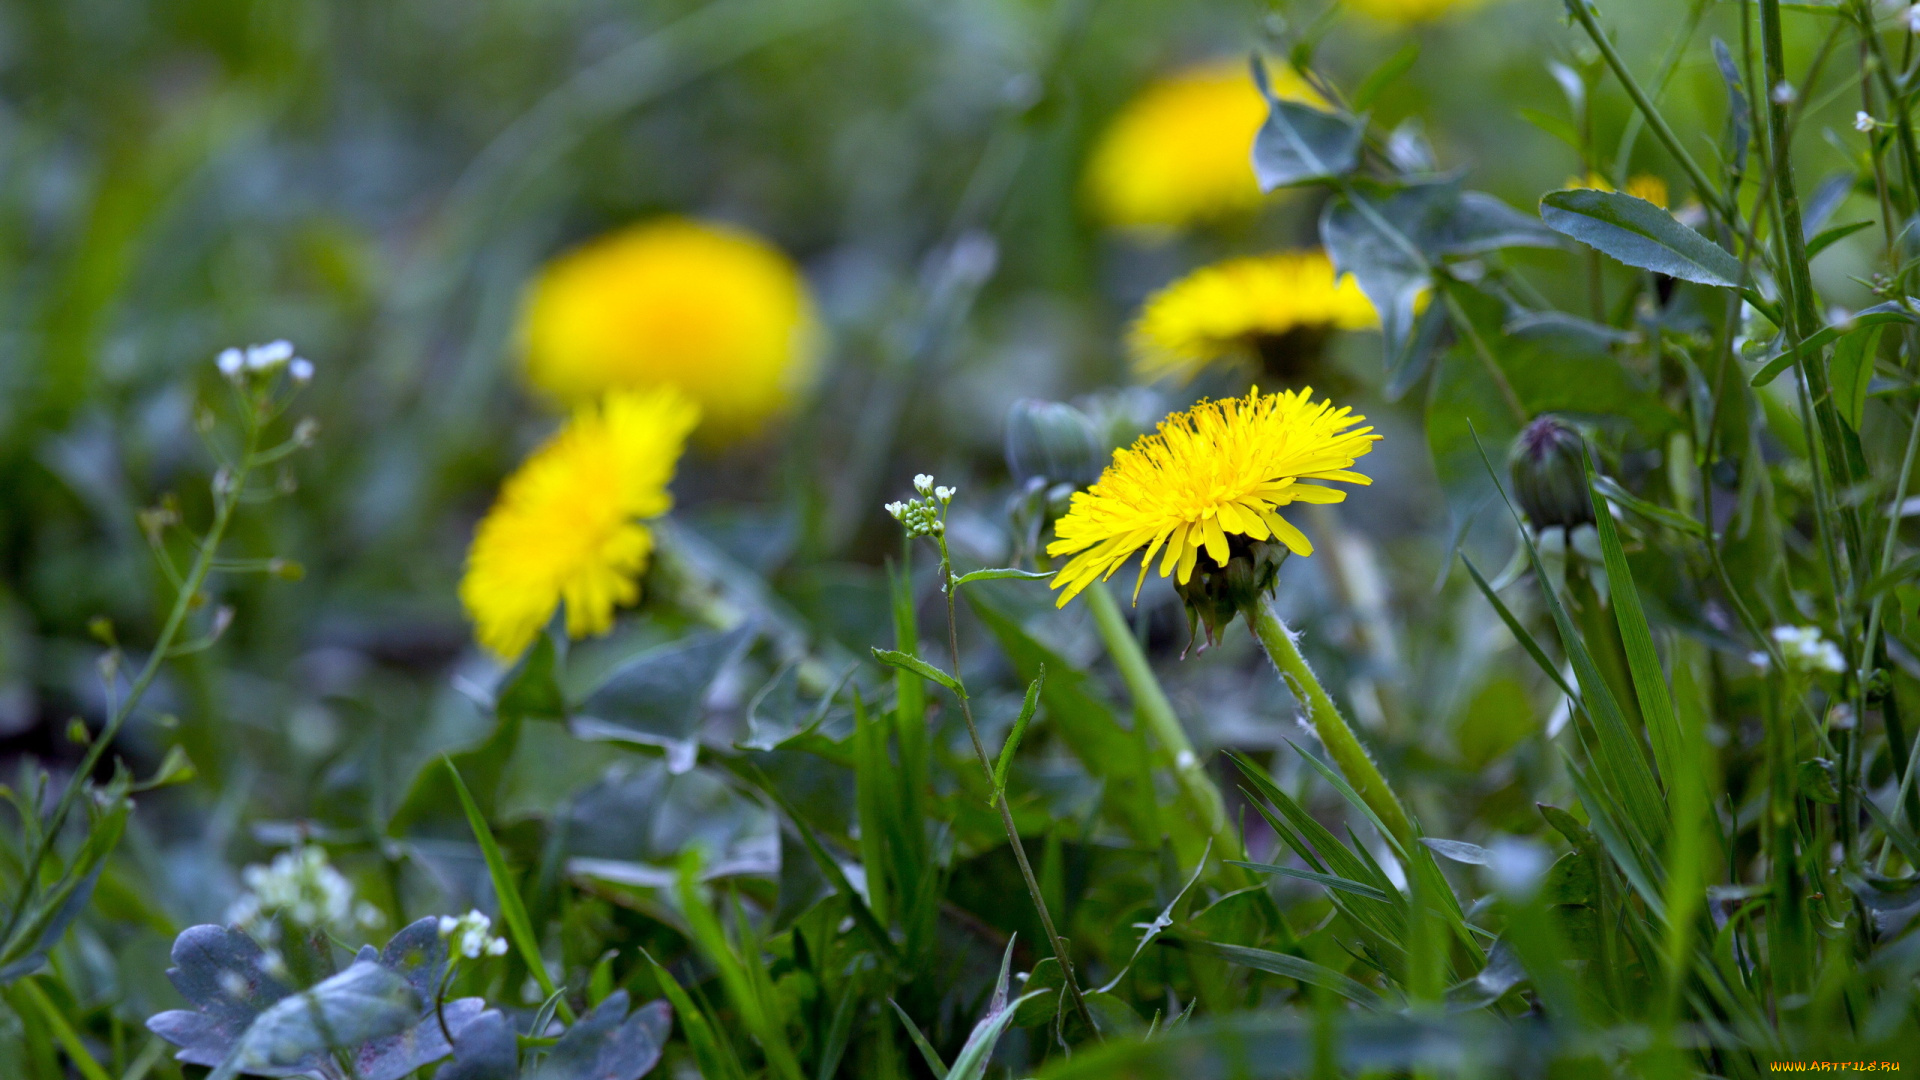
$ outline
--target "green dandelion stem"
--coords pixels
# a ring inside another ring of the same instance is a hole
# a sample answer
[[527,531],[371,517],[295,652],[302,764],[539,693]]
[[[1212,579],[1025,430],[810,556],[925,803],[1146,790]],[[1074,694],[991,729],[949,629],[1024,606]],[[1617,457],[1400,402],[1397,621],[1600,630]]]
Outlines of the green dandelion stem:
[[1104,584],[1096,582],[1083,592],[1102,639],[1133,700],[1137,715],[1172,760],[1173,772],[1183,796],[1222,851],[1238,851],[1238,843],[1233,843],[1221,794],[1197,756],[1175,712],[1113,595]]
[[1405,809],[1300,652],[1294,636],[1267,600],[1249,606],[1244,613],[1250,626],[1285,680],[1306,707],[1312,726],[1338,768],[1368,807],[1386,826],[1403,851],[1410,851],[1416,834]]

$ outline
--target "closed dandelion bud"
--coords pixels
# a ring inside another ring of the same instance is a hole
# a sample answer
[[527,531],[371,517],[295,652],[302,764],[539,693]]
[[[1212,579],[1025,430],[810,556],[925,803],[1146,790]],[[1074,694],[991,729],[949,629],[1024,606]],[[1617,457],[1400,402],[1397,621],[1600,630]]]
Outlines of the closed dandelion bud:
[[1064,403],[1022,398],[1011,405],[1006,418],[1006,460],[1015,481],[1024,484],[1039,476],[1051,482],[1083,487],[1098,479],[1105,455],[1092,419],[1080,410]]
[[1279,567],[1290,553],[1284,544],[1271,540],[1255,541],[1243,535],[1233,535],[1228,538],[1230,556],[1225,566],[1209,565],[1207,560],[1198,560],[1189,579],[1175,582],[1175,588],[1187,608],[1190,627],[1197,623],[1205,628],[1208,644],[1218,641],[1221,630],[1244,610],[1249,610],[1274,588]]
[[1516,497],[1530,524],[1537,530],[1559,527],[1569,529],[1595,521],[1587,486],[1582,455],[1582,437],[1577,430],[1550,414],[1536,419],[1521,432],[1510,460],[1510,476]]

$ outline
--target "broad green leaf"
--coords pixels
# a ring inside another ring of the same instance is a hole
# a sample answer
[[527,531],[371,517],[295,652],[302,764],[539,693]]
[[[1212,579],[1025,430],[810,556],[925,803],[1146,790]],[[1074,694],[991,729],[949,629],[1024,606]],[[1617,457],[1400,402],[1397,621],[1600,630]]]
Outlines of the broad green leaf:
[[1866,327],[1884,326],[1889,323],[1917,321],[1906,300],[1902,299],[1882,303],[1859,311],[1843,322],[1826,326],[1815,332],[1798,345],[1784,350],[1769,360],[1750,380],[1750,385],[1757,387],[1766,385],[1804,356],[1816,355],[1820,349],[1845,335],[1850,335]]
[[1277,97],[1271,89],[1263,62],[1256,56],[1253,61],[1253,79],[1269,105],[1269,115],[1256,135],[1253,147],[1253,168],[1262,191],[1346,175],[1356,167],[1366,127],[1361,120]]
[[1547,226],[1631,266],[1702,284],[1738,289],[1742,273],[1739,261],[1717,244],[1681,223],[1660,206],[1628,194],[1588,189],[1568,189],[1549,193],[1541,199],[1541,218]]
[[1830,366],[1829,377],[1834,401],[1841,416],[1855,432],[1861,429],[1869,386],[1873,377],[1879,342],[1884,328],[1876,325],[1862,328],[1841,338],[1834,351]]

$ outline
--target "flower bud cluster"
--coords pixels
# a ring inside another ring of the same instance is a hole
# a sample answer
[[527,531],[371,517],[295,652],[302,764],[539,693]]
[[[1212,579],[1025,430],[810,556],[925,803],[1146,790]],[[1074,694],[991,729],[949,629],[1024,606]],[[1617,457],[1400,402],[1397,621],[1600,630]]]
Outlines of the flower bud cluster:
[[[1782,625],[1772,628],[1769,635],[1775,643],[1788,670],[1802,674],[1843,674],[1846,669],[1845,660],[1837,645],[1825,639],[1819,627]],[[1763,665],[1768,662],[1767,654],[1757,651],[1750,658],[1757,664]]]
[[949,486],[936,486],[930,474],[918,474],[913,481],[918,497],[904,501],[895,501],[885,505],[887,512],[904,526],[909,537],[942,536],[945,531],[944,518],[957,489]]
[[238,381],[249,375],[270,373],[284,366],[294,382],[304,384],[313,378],[314,368],[311,362],[295,354],[293,345],[285,338],[264,344],[251,345],[245,348],[230,347],[221,351],[216,358],[216,365],[221,373],[231,380]]
[[489,917],[475,909],[459,917],[443,916],[438,921],[438,934],[447,940],[453,953],[471,959],[477,959],[482,956],[503,956],[508,949],[505,939],[491,934],[491,923]]
[[254,864],[243,869],[242,878],[248,889],[228,909],[225,920],[271,941],[278,935],[276,917],[299,929],[345,933],[355,929],[379,927],[385,920],[380,908],[366,901],[355,902],[353,885],[329,863],[324,849],[303,846],[280,853],[268,865]]

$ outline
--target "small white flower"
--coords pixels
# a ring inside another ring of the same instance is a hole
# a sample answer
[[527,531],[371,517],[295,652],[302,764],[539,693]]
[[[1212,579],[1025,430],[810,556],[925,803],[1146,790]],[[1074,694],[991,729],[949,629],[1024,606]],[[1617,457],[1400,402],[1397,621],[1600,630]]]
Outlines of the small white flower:
[[1857,131],[1864,133],[1870,133],[1876,128],[1876,123],[1871,115],[1862,109],[1856,112],[1854,126]]
[[217,367],[221,374],[229,378],[237,378],[245,367],[245,356],[241,350],[232,346],[223,350],[217,355],[216,362]]
[[1916,4],[1908,8],[1906,15],[1906,20],[1908,28],[1911,33],[1920,34],[1920,4]]
[[929,474],[918,474],[914,477],[913,484],[916,491],[923,496],[931,494],[934,486],[934,478]]
[[934,490],[934,495],[940,502],[945,503],[950,502],[958,490],[950,486],[937,486]]
[[1786,665],[1793,670],[1805,673],[1821,673],[1840,674],[1845,671],[1845,660],[1838,647],[1832,642],[1825,640],[1820,629],[1813,626],[1798,627],[1784,625],[1774,627],[1770,633],[1778,648]]
[[1776,104],[1784,105],[1792,103],[1797,98],[1797,90],[1787,81],[1782,79],[1779,83],[1775,84],[1770,93],[1770,99]]
[[303,847],[281,852],[268,864],[253,864],[242,870],[242,879],[248,890],[227,909],[227,921],[271,938],[278,931],[273,918],[278,915],[296,927],[345,933],[361,925],[368,905],[355,906],[352,884],[328,863],[325,851],[318,847]]
[[246,351],[246,365],[249,370],[259,372],[271,370],[286,363],[294,357],[294,348],[290,342],[283,338],[263,345],[252,345]]
[[884,507],[891,516],[897,520],[901,520],[907,509],[907,503],[900,501],[888,502]]
[[289,364],[289,374],[295,383],[304,384],[310,382],[314,374],[314,365],[304,357],[294,357]]
[[449,947],[455,953],[473,960],[483,955],[492,956],[504,955],[507,947],[505,940],[491,935],[490,918],[477,910],[470,910],[467,914],[459,917],[441,916],[437,928],[441,937],[449,939]]

